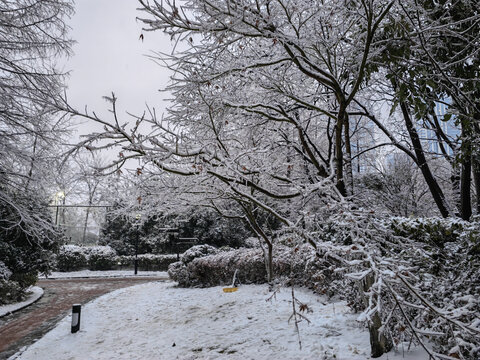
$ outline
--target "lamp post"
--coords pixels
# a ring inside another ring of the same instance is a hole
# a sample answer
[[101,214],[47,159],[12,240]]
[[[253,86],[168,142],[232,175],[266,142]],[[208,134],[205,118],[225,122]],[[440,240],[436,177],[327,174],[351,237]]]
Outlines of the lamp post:
[[138,250],[139,236],[139,232],[141,215],[137,213],[136,218],[136,223],[137,227],[136,234],[135,251],[134,270],[134,275],[137,275],[138,271]]

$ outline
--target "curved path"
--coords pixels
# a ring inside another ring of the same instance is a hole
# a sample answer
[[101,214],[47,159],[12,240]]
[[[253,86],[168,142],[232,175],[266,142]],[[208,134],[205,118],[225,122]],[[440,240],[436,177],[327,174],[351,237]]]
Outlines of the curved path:
[[24,309],[4,317],[0,318],[0,359],[6,359],[23,347],[31,344],[37,340],[56,325],[58,321],[67,315],[71,309],[72,304],[84,304],[99,296],[117,289],[148,282],[169,279],[162,277],[133,277],[129,278],[111,278],[67,279],[42,279],[36,284],[44,289],[44,295],[40,300]]

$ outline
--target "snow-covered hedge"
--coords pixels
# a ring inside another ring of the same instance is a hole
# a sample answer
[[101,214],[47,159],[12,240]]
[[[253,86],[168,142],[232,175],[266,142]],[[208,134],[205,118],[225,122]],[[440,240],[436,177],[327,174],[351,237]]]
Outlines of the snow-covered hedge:
[[446,219],[440,218],[409,218],[393,217],[387,221],[396,235],[411,238],[418,241],[435,246],[442,247],[447,243],[459,240],[463,236],[467,236],[472,243],[479,235],[478,230],[470,223],[457,218],[450,218]]
[[56,257],[56,267],[58,271],[74,271],[83,269],[87,268],[87,256],[86,252],[85,247],[82,247],[74,245],[64,245],[60,247],[59,252]]
[[[204,287],[231,284],[235,269],[238,269],[238,277],[241,283],[266,283],[266,271],[262,249],[243,248],[227,251],[210,250],[214,254],[201,256],[201,252],[196,249],[192,248],[190,253],[186,252],[179,262],[170,265],[168,270],[169,276],[181,286],[188,287],[195,286]],[[286,282],[311,288],[318,292],[326,293],[328,289],[326,282],[329,272],[322,262],[315,258],[315,252],[307,245],[294,248],[282,246],[277,246],[274,252],[274,275]],[[191,253],[199,255],[192,258]]]
[[[65,245],[61,247],[56,259],[56,267],[58,271],[74,271],[86,269],[95,270],[108,270],[130,268],[134,267],[134,256],[130,255],[126,256],[117,256],[115,250],[108,246],[92,246],[88,247],[72,245]],[[177,260],[176,255],[164,255],[142,254],[137,256],[140,271],[166,271],[169,265]]]
[[88,262],[88,266],[90,270],[111,270],[115,268],[117,263],[117,256],[115,250],[108,246],[94,246],[90,247],[86,247],[86,254]]
[[200,245],[194,246],[187,250],[182,254],[181,260],[184,264],[188,264],[196,258],[204,257],[204,256],[217,254],[219,251],[218,249],[212,246],[204,244],[205,245]]
[[[146,254],[138,255],[138,265],[140,271],[167,271],[169,265],[177,261],[177,256],[173,254],[166,255]],[[117,256],[117,263],[118,267],[123,268],[131,268],[134,263],[135,256]]]
[[117,256],[115,251],[108,246],[94,246],[88,247],[73,245],[62,245],[56,257],[56,267],[58,271],[75,271],[85,269],[87,268],[91,270],[109,270],[114,269],[117,263]]

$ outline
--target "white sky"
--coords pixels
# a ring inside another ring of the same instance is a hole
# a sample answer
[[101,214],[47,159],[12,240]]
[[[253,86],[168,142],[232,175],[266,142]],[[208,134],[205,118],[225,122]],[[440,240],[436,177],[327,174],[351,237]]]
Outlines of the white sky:
[[[160,32],[142,32],[142,23],[136,20],[136,16],[143,16],[137,9],[139,3],[135,0],[76,0],[76,12],[69,22],[72,29],[69,35],[77,42],[73,47],[74,55],[68,59],[64,69],[71,72],[67,93],[70,103],[82,111],[87,104],[89,111],[93,110],[100,116],[106,116],[109,105],[101,96],[109,95],[113,91],[118,99],[117,106],[123,122],[128,120],[127,110],[136,114],[142,113],[146,103],[157,109],[157,113],[161,113],[165,105],[162,100],[169,95],[158,91],[168,83],[169,72],[145,56],[155,51],[169,52],[173,45],[167,36]],[[79,134],[85,134],[95,129],[95,125],[87,123],[79,126]],[[143,43],[139,38],[141,33],[145,34]]]

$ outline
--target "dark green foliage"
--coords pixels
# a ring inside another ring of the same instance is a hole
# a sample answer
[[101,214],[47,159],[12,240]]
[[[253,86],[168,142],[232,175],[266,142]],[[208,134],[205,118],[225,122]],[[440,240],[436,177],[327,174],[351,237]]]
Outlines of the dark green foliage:
[[[4,279],[0,293],[0,302],[15,301],[23,296],[25,289],[36,282],[38,273],[48,273],[51,269],[52,254],[57,251],[61,235],[54,230],[45,204],[32,195],[27,199],[23,197],[14,197],[15,201],[31,213],[21,218],[15,208],[4,202],[0,202],[0,259],[12,274],[9,279]],[[29,223],[24,222],[25,217],[36,221]]]
[[461,236],[465,236],[466,231],[472,240],[478,237],[478,232],[473,229],[467,230],[469,226],[466,222],[448,220],[437,218],[417,218],[413,219],[397,218],[393,218],[390,225],[395,235],[409,238],[437,247],[443,248],[446,243],[453,242],[457,242]]
[[[5,218],[13,215],[7,208],[0,205],[0,240],[0,257],[7,267],[14,273],[24,274],[34,272],[48,273],[51,269],[50,262],[52,253],[58,249],[59,234],[55,233],[53,229],[44,231],[41,238],[33,238],[23,231],[21,220],[19,219],[20,225],[12,229],[6,228],[3,223]],[[45,218],[45,222],[49,222],[48,214],[44,214]]]
[[16,282],[23,289],[25,289],[36,284],[38,277],[37,273],[31,272],[27,273],[13,273],[11,277],[10,276],[10,280]]
[[[156,215],[142,220],[141,225],[137,225],[135,219],[121,215],[117,216],[111,215],[107,217],[107,221],[104,226],[99,244],[111,246],[120,255],[134,255],[138,235],[138,254],[144,254],[149,253],[158,254],[173,253],[177,252],[176,238],[196,238],[195,244],[207,244],[218,247],[224,246],[237,247],[243,246],[244,240],[251,234],[242,221],[235,219],[226,219],[213,211],[202,209],[202,211],[192,212],[184,216],[185,221],[179,221],[177,217]],[[165,233],[164,228],[179,228],[178,234]],[[182,253],[189,247],[180,249]]]
[[4,280],[0,280],[0,305],[8,304],[9,303],[21,301],[25,294],[25,288],[22,288],[18,283],[14,281]]
[[151,216],[138,221],[131,216],[126,216],[122,214],[118,214],[122,208],[121,204],[117,204],[107,215],[107,220],[102,227],[100,236],[99,245],[107,245],[114,249],[118,255],[124,255],[126,256],[135,254],[135,247],[138,246],[137,250],[139,254],[146,254],[173,253],[174,249],[171,248],[169,241],[169,235],[158,228],[173,227],[169,222],[157,216]]
[[88,266],[89,270],[96,271],[107,270],[111,270],[115,269],[117,264],[116,257],[115,255],[96,253],[98,254],[93,254],[89,256],[88,262]]
[[83,248],[75,246],[67,246],[62,246],[56,257],[56,269],[63,272],[80,270],[87,267],[87,258],[83,250]]
[[138,252],[139,254],[152,252],[152,248],[143,241],[143,237],[141,236],[142,228],[135,224],[135,220],[133,218],[121,215],[115,215],[111,213],[107,215],[107,220],[101,230],[101,234],[99,242],[100,245],[107,245],[114,249],[119,255],[131,255],[135,253],[135,246],[137,239],[137,231],[138,233]]
[[[177,261],[176,255],[160,255],[148,254],[138,255],[138,266],[140,271],[167,271],[169,265]],[[117,265],[122,268],[133,268],[135,256],[118,256],[117,259]]]
[[243,222],[238,219],[228,219],[223,217],[214,211],[206,209],[202,211],[193,212],[186,216],[189,221],[180,224],[180,237],[194,237],[198,238],[197,244],[206,244],[218,247],[227,246],[235,248],[243,246],[245,239],[252,235]]

